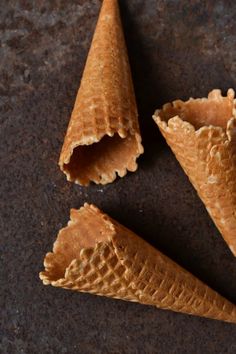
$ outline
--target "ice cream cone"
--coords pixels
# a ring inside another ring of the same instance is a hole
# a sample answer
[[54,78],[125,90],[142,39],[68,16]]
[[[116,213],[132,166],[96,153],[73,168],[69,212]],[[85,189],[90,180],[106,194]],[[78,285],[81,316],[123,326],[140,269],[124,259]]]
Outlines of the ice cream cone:
[[209,93],[208,98],[196,99],[191,98],[186,102],[179,100],[164,105],[162,110],[157,110],[153,117],[170,147],[201,198],[214,222],[234,255],[236,257],[236,112],[235,108],[236,102],[234,98],[234,91],[229,89],[226,97],[223,97],[220,90],[214,90]]
[[39,274],[44,284],[50,284],[54,286],[68,289],[137,302],[175,311],[236,323],[236,307],[231,303],[212,290],[195,277],[148,244],[132,232],[121,225],[92,205],[85,204],[80,210],[71,209],[71,219],[66,227],[60,231],[53,248],[53,253],[47,253],[44,262],[45,270]]
[[88,185],[90,181],[103,184],[113,182],[117,175],[122,177],[129,171],[135,171],[137,167],[136,160],[143,150],[139,128],[137,110],[128,57],[122,27],[117,0],[104,0],[102,6],[81,82],[59,160],[59,166],[66,175],[68,180],[83,185]]

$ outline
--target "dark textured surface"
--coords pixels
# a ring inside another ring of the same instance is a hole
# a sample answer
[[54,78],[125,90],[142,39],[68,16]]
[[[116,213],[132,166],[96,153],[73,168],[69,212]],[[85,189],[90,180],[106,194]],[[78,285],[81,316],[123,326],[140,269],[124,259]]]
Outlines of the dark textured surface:
[[154,109],[173,99],[206,95],[209,90],[218,87],[225,91],[229,87],[236,87],[236,6],[233,1],[120,0],[120,3],[140,114],[141,129],[144,140],[145,154],[140,158],[138,171],[105,187],[94,186],[83,188],[67,183],[57,164],[60,151],[99,10],[100,2],[79,0],[62,1],[18,1],[0,0],[0,137],[1,147],[0,192],[1,222],[0,279],[1,310],[0,321],[0,353],[25,353],[29,354],[54,353],[110,354],[131,353],[176,353],[180,354],[236,353],[236,326],[219,322],[172,313],[141,305],[97,297],[43,286],[38,277],[46,251],[50,250],[58,230],[68,221],[70,207],[80,207],[85,201],[94,203],[164,252],[236,304],[236,262],[209,217],[197,195],[161,136],[151,118]]

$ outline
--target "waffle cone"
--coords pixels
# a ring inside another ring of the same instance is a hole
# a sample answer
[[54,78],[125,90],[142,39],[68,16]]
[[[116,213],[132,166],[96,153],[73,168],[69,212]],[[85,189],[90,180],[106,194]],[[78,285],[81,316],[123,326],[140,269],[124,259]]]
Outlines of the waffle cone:
[[102,184],[111,183],[116,177],[116,173],[122,178],[128,171],[135,171],[137,167],[136,159],[143,151],[139,129],[137,110],[129,63],[120,17],[117,0],[104,0],[100,13],[80,85],[60,156],[59,165],[61,169],[66,175],[68,180],[83,185],[88,185],[91,181]]
[[148,244],[132,232],[121,225],[92,205],[85,204],[80,210],[71,209],[71,219],[66,227],[60,231],[53,248],[53,253],[47,253],[44,262],[45,270],[39,274],[44,284],[50,284],[54,286],[68,289],[137,302],[175,311],[236,323],[236,307],[175,263]]
[[164,105],[162,110],[157,110],[153,117],[170,147],[201,198],[214,222],[234,255],[236,257],[236,142],[236,117],[234,91],[229,89],[226,97],[223,97],[220,90],[214,90],[209,93],[208,98],[196,99],[190,99],[186,102],[178,100]]

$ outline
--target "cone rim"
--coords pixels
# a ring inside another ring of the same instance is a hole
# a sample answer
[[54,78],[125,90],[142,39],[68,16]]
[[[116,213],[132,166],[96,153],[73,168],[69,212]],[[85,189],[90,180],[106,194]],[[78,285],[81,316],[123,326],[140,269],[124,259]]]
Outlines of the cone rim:
[[[212,130],[216,131],[225,140],[231,141],[233,132],[236,126],[236,103],[235,92],[231,87],[227,92],[227,96],[222,96],[221,90],[217,89],[210,91],[207,97],[198,98],[194,98],[190,97],[188,100],[184,101],[178,99],[167,103],[163,105],[161,109],[156,109],[152,117],[156,124],[160,127],[165,130],[172,130],[172,126],[179,126],[184,130],[193,133],[197,136],[202,135],[202,133],[207,132]],[[233,105],[232,112],[232,116],[228,119],[226,129],[220,126],[212,124],[207,124],[197,128],[191,123],[187,120],[183,120],[178,114],[174,115],[167,120],[161,119],[160,113],[165,113],[168,108],[176,108],[176,106],[180,104],[184,106],[186,104],[193,101],[203,102],[212,99],[223,98],[227,97],[232,99]]]

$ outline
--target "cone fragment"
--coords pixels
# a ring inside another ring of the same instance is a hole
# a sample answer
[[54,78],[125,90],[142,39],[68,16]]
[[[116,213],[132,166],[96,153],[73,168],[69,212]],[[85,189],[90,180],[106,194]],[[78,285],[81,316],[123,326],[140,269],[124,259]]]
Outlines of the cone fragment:
[[87,185],[91,182],[105,184],[114,181],[117,173],[122,178],[128,171],[135,171],[137,167],[136,160],[143,150],[139,128],[137,110],[128,57],[122,28],[117,0],[104,0],[85,67],[80,86],[60,156],[59,165],[61,169],[66,175],[68,180],[83,185]]
[[71,219],[66,227],[60,231],[53,248],[53,253],[47,253],[44,261],[45,271],[40,273],[40,277],[44,284],[68,289],[137,302],[175,311],[236,323],[236,307],[175,263],[148,244],[132,232],[112,219],[94,206],[86,204],[79,210],[71,209]]
[[191,98],[185,102],[178,100],[163,106],[162,110],[157,110],[153,117],[165,139],[170,147],[204,203],[208,212],[224,238],[235,257],[236,255],[236,112],[235,108],[236,102],[234,98],[234,91],[229,89],[226,97],[223,97],[220,90],[214,90],[209,93],[208,98],[194,99]]

